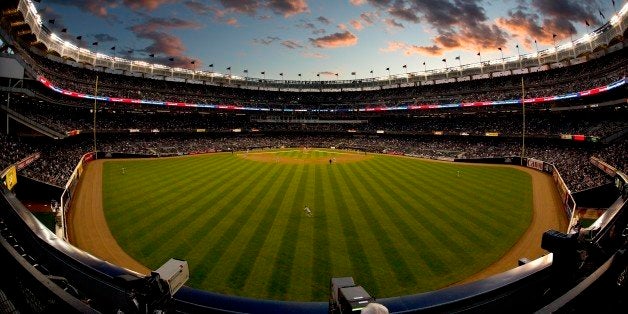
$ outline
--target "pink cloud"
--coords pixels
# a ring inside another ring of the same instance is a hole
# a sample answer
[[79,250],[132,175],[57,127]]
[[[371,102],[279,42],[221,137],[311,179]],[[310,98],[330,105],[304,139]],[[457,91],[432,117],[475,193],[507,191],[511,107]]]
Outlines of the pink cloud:
[[310,38],[310,41],[313,46],[320,48],[331,48],[346,47],[356,45],[358,41],[358,37],[349,31],[344,31],[317,38]]
[[145,10],[152,11],[156,9],[160,6],[169,3],[175,3],[180,1],[178,0],[123,0],[123,4],[130,8],[134,10]]
[[233,18],[229,18],[225,20],[225,23],[228,25],[234,26],[238,26],[239,25],[237,19],[232,17]]
[[282,15],[287,18],[293,15],[301,14],[302,13],[309,12],[309,8],[307,2],[304,0],[268,0],[268,6],[273,12],[277,14]]
[[364,27],[360,21],[354,19],[349,22],[355,30],[362,30]]

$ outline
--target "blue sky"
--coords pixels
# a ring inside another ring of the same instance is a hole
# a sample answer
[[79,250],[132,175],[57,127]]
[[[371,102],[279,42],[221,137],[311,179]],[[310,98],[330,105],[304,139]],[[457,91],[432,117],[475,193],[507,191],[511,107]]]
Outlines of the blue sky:
[[[516,55],[518,44],[522,54],[536,51],[535,39],[539,50],[577,38],[599,26],[615,12],[612,0],[340,0],[218,0],[212,1],[190,0],[42,0],[36,5],[46,25],[64,38],[77,42],[76,37],[82,35],[82,46],[110,54],[114,52],[118,56],[201,70],[211,70],[226,73],[229,66],[233,74],[260,77],[263,70],[269,78],[297,79],[300,72],[303,79],[333,79],[338,72],[340,79],[351,79],[355,71],[357,78],[376,76],[395,74],[444,67],[446,58],[448,66],[478,62],[480,51],[482,60],[501,58],[500,46],[505,57]],[[618,11],[626,0],[615,0],[615,6]],[[68,33],[60,33],[64,27]]]

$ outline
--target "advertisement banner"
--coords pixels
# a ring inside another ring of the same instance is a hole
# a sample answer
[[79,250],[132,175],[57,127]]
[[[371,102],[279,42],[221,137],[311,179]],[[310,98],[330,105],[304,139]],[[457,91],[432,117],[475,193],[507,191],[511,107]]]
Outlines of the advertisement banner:
[[40,153],[35,153],[28,156],[16,163],[17,169],[19,171],[23,169],[40,158]]
[[543,171],[543,161],[538,160],[533,158],[528,158],[527,161],[527,167]]

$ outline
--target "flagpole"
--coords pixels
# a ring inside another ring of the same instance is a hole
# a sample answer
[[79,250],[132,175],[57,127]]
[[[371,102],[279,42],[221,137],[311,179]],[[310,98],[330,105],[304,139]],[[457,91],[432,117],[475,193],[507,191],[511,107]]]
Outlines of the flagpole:
[[93,143],[94,153],[98,152],[97,151],[97,147],[96,130],[96,124],[97,118],[96,120],[97,104],[97,95],[99,76],[98,78],[98,74],[96,77],[94,97],[93,117]]
[[522,139],[521,160],[521,165],[523,165],[523,159],[525,155],[525,97],[524,80],[522,75],[521,79],[522,93]]

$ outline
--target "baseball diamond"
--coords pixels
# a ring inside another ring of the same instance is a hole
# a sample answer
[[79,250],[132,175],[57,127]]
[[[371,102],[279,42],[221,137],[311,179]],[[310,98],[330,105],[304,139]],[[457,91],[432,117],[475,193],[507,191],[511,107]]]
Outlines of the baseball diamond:
[[[519,257],[536,258],[545,254],[540,247],[541,234],[548,229],[565,229],[566,223],[559,198],[550,176],[525,167],[463,164],[339,150],[295,148],[276,151],[256,151],[141,160],[99,160],[89,163],[78,189],[71,212],[70,239],[75,245],[103,259],[145,274],[171,256],[187,260],[191,268],[190,286],[220,293],[281,300],[320,301],[328,297],[328,277],[352,276],[380,298],[433,290],[499,273],[516,266]],[[303,213],[304,205],[311,209],[312,218]]]

